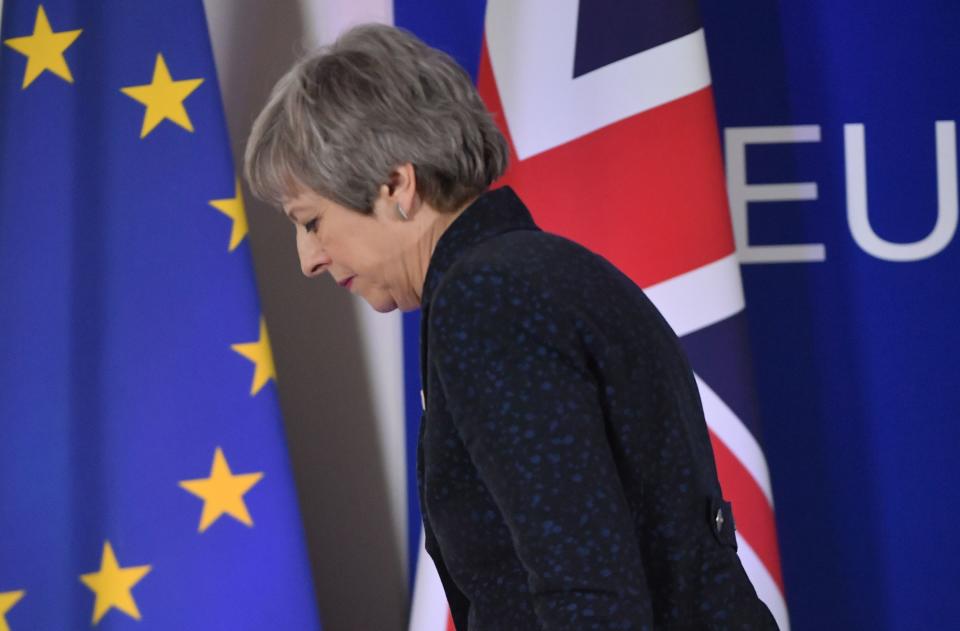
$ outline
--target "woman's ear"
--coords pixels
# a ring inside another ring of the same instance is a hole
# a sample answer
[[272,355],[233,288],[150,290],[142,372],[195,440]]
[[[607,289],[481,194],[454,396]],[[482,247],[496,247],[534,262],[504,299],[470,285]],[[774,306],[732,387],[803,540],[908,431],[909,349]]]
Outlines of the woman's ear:
[[398,204],[410,218],[416,210],[414,206],[416,199],[416,176],[414,166],[409,162],[397,166],[391,171],[385,189],[390,202],[394,205]]

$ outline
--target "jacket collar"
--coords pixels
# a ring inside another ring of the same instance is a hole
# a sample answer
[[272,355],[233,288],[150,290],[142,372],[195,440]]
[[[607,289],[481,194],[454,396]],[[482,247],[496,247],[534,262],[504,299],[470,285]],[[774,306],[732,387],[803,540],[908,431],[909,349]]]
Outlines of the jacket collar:
[[426,310],[433,294],[448,269],[471,247],[490,238],[503,233],[518,230],[539,230],[529,212],[509,185],[484,193],[465,209],[440,237],[431,258],[425,280],[421,301],[421,310]]

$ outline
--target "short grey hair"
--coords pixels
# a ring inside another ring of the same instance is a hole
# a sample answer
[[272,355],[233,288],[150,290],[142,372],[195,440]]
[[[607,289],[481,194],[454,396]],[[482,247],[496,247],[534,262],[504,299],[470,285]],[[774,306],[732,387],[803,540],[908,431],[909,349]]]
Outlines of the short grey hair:
[[255,196],[274,203],[296,194],[302,185],[348,208],[368,213],[392,170],[408,162],[414,165],[419,196],[440,211],[452,211],[487,189],[505,171],[508,160],[508,145],[485,107],[467,73],[448,54],[430,47],[407,31],[386,25],[371,24],[355,27],[339,37],[331,46],[316,50],[302,58],[276,83],[268,102],[253,124],[245,155],[245,175]]

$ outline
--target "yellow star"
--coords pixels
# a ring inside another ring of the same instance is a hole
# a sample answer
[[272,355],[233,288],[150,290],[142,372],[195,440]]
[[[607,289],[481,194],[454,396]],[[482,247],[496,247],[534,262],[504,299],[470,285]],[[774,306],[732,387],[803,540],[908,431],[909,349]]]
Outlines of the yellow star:
[[235,344],[231,345],[232,350],[245,357],[255,364],[255,369],[250,395],[256,395],[270,379],[276,380],[275,366],[265,321],[261,316],[260,325],[259,340],[255,342]]
[[228,251],[233,252],[243,239],[248,234],[248,225],[243,202],[241,187],[239,179],[237,178],[235,188],[235,196],[232,198],[212,200],[209,204],[232,219],[233,223]]
[[186,490],[204,500],[204,505],[198,530],[201,534],[225,512],[247,526],[253,526],[253,522],[242,497],[264,476],[262,472],[233,475],[221,448],[216,447],[210,476],[206,478],[181,481],[179,485]]
[[146,110],[140,137],[145,138],[163,119],[168,119],[193,133],[193,127],[183,103],[186,98],[204,82],[202,78],[173,81],[162,54],[158,53],[151,83],[142,85],[121,88],[121,92],[146,106]]
[[5,44],[28,58],[26,69],[21,89],[25,89],[46,69],[68,82],[73,83],[73,78],[64,56],[65,50],[71,46],[81,33],[82,29],[69,31],[53,32],[42,4],[37,11],[33,33],[29,36],[16,37],[5,40]]
[[14,605],[22,599],[26,592],[22,590],[17,591],[0,592],[0,631],[11,631],[6,620],[6,615]]
[[131,593],[132,588],[152,569],[150,565],[133,566],[123,568],[119,566],[112,547],[109,541],[105,541],[103,549],[100,571],[81,575],[80,579],[96,596],[92,621],[95,626],[111,608],[116,608],[137,620],[141,620],[141,615]]

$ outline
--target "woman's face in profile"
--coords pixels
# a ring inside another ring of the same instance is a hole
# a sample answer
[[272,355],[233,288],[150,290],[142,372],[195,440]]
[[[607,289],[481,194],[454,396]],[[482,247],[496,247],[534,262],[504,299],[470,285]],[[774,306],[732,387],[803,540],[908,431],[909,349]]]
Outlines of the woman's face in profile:
[[366,214],[344,207],[312,191],[304,191],[283,201],[283,210],[296,226],[296,243],[302,270],[307,277],[316,277],[327,271],[339,285],[360,296],[379,312],[387,312],[397,308],[410,310],[419,306],[419,301],[404,272],[404,252],[411,248],[409,231],[402,230],[402,224],[379,203],[375,204],[374,213]]

